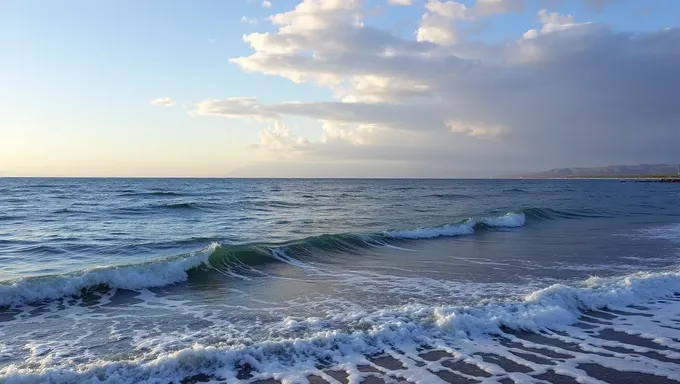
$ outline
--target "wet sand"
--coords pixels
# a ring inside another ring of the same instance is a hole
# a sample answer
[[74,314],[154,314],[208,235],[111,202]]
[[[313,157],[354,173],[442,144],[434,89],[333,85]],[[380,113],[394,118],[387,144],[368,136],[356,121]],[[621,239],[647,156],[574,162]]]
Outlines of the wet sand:
[[[365,364],[356,367],[327,365],[317,367],[318,371],[306,376],[310,384],[360,383],[381,384],[414,382],[467,384],[484,382],[515,383],[535,382],[540,383],[572,384],[599,381],[608,383],[625,384],[641,383],[662,384],[680,383],[680,295],[673,298],[652,302],[647,305],[585,312],[577,323],[566,329],[536,333],[505,329],[499,334],[483,340],[469,339],[447,345],[439,345],[429,348],[402,352],[392,350],[382,355],[366,356]],[[257,379],[257,371],[245,365],[238,378],[246,382],[261,384],[277,384],[285,382],[285,373],[282,379]],[[221,381],[204,376],[186,379],[183,384]],[[633,325],[638,321],[639,329]]]

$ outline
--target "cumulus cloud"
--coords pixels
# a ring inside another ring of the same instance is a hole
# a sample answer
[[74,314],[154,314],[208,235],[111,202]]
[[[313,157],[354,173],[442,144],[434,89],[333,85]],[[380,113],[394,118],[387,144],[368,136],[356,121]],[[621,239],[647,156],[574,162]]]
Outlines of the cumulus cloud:
[[394,5],[398,5],[403,6],[412,5],[414,1],[415,0],[388,0],[388,3]]
[[[303,1],[290,11],[271,16],[276,31],[244,35],[244,41],[254,52],[231,60],[244,71],[282,77],[297,83],[310,83],[331,89],[336,101],[263,103],[251,97],[199,101],[193,114],[257,120],[270,125],[260,136],[259,149],[290,152],[309,159],[336,159],[399,162],[409,162],[446,175],[460,175],[463,169],[494,174],[502,170],[522,170],[565,165],[572,166],[629,162],[676,161],[680,119],[675,102],[680,95],[680,29],[675,28],[634,34],[617,31],[598,23],[576,22],[572,16],[540,11],[537,16],[541,25],[507,42],[489,44],[467,40],[456,31],[455,22],[524,9],[524,1],[498,0],[479,0],[468,7],[453,1],[427,1],[415,38],[404,38],[368,23],[360,0]],[[291,134],[282,123],[291,116],[319,120],[319,138],[302,139]]]
[[453,1],[448,1],[444,2],[437,0],[429,0],[425,7],[430,13],[436,15],[449,19],[463,19],[468,17],[468,8],[464,4]]
[[171,107],[175,105],[174,101],[168,97],[160,97],[162,98],[157,98],[151,101],[152,105],[167,107]]
[[282,121],[276,121],[273,125],[259,132],[259,143],[253,145],[254,148],[260,148],[272,151],[279,157],[287,158],[295,154],[295,152],[307,150],[310,144],[307,139],[292,134],[289,128]]
[[422,18],[417,33],[417,41],[422,42],[429,42],[441,45],[450,45],[456,43],[458,40],[458,33],[450,19],[444,16],[432,13],[426,13]]
[[496,14],[520,11],[524,9],[525,5],[524,0],[477,0],[471,7],[467,7],[465,4],[455,1],[428,0],[425,6],[427,11],[422,17],[416,34],[418,42],[429,42],[441,45],[450,45],[458,42],[460,37],[456,25],[456,21],[463,20],[474,20]]
[[554,12],[550,13],[545,9],[543,9],[538,12],[538,18],[543,26],[540,30],[533,29],[526,32],[522,35],[526,38],[535,38],[540,34],[544,34],[560,30],[563,30],[575,26],[573,15],[564,15]]

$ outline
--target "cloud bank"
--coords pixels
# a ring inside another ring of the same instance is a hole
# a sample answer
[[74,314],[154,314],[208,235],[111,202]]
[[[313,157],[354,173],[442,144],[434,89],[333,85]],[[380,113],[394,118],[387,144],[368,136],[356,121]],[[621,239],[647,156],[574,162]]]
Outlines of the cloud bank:
[[[252,54],[230,60],[245,72],[281,77],[296,83],[308,83],[331,89],[335,101],[263,103],[256,98],[207,99],[198,103],[192,113],[258,121],[267,126],[259,135],[260,142],[252,146],[268,161],[283,160],[303,166],[317,162],[332,161],[380,164],[384,169],[399,163],[409,176],[456,176],[489,175],[562,166],[580,166],[622,163],[679,161],[680,119],[676,102],[680,97],[680,28],[671,28],[637,33],[614,30],[607,25],[576,20],[572,16],[541,10],[536,15],[536,26],[528,26],[524,33],[499,43],[477,42],[459,31],[460,22],[473,23],[494,15],[525,11],[524,0],[478,0],[469,6],[453,1],[428,0],[422,7],[410,0],[391,0],[387,3],[421,13],[417,29],[407,38],[375,25],[364,2],[357,0],[303,0],[293,9],[269,17],[276,31],[246,34],[242,40],[252,48]],[[284,123],[293,116],[318,120],[319,136],[315,138],[296,137]],[[600,10],[609,1],[587,1]]]

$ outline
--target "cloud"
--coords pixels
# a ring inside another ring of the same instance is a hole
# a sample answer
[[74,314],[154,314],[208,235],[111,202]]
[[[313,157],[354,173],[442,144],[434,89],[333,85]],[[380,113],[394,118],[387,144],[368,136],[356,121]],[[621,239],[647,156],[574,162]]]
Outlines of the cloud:
[[[403,38],[367,22],[359,0],[337,0],[324,2],[305,0],[289,11],[271,16],[275,31],[249,34],[243,38],[253,53],[230,60],[244,71],[286,78],[296,83],[310,83],[332,90],[335,101],[263,103],[254,98],[233,98],[199,101],[193,113],[256,120],[271,126],[261,133],[258,148],[262,151],[285,151],[309,163],[336,160],[407,164],[444,175],[461,175],[470,172],[486,174],[529,169],[600,164],[669,161],[677,159],[679,117],[675,102],[680,96],[680,50],[680,29],[674,28],[634,34],[613,30],[603,24],[574,21],[574,17],[542,10],[537,16],[541,29],[531,29],[509,41],[491,44],[468,40],[455,29],[456,20],[470,20],[492,14],[522,10],[522,1],[477,1],[469,7],[453,2],[427,1],[415,38]],[[302,139],[289,132],[284,122],[293,117],[310,118],[319,122],[319,137]]]
[[543,9],[538,12],[538,18],[542,25],[541,31],[533,29],[524,33],[523,38],[534,38],[541,34],[545,34],[569,28],[575,26],[573,15],[564,15],[557,13],[548,13],[546,9]]
[[429,42],[441,45],[450,45],[456,43],[458,40],[458,33],[450,19],[439,14],[431,13],[426,13],[422,18],[417,33],[417,41],[422,42]]
[[259,132],[259,143],[253,145],[253,148],[264,149],[274,154],[273,158],[283,158],[285,159],[294,158],[296,152],[302,152],[309,149],[310,144],[307,139],[292,134],[288,127],[282,122],[276,120],[273,125]]
[[157,98],[151,101],[152,105],[167,107],[171,107],[175,105],[175,102],[168,97],[160,97],[162,98]]
[[452,20],[455,19],[463,19],[468,17],[468,8],[464,4],[453,1],[448,1],[444,2],[437,0],[429,0],[425,7],[431,14],[443,17],[444,18]]
[[413,4],[414,0],[388,0],[388,3],[392,5],[408,6]]
[[460,35],[456,27],[456,22],[462,20],[471,21],[497,14],[520,11],[524,9],[525,5],[525,0],[477,0],[470,8],[461,2],[453,1],[429,0],[425,6],[426,12],[421,18],[418,30],[416,32],[416,39],[420,42],[429,42],[440,45],[451,45],[459,42]]
[[451,120],[446,122],[446,126],[452,131],[450,132],[466,134],[473,137],[494,137],[499,136],[505,133],[507,129],[503,126],[498,124],[488,124],[481,122],[471,122]]
[[213,115],[227,117],[251,119],[261,121],[280,120],[280,115],[266,106],[259,104],[256,98],[240,97],[238,98],[230,98],[222,100],[206,100],[197,104],[197,108],[192,113],[196,115]]
[[264,8],[270,8],[272,7],[272,3],[271,2],[267,0],[263,0],[261,3],[261,6]]
[[250,18],[246,16],[242,16],[240,20],[241,20],[242,23],[251,24],[257,24],[258,20],[255,18]]

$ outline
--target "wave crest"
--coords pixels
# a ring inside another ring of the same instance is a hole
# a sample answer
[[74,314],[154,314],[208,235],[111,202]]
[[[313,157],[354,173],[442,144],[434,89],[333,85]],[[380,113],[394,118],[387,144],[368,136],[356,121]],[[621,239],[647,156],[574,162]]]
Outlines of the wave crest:
[[187,271],[197,267],[207,262],[210,254],[220,245],[214,244],[197,252],[177,257],[163,259],[140,264],[109,267],[99,267],[71,274],[35,277],[15,280],[5,283],[0,283],[0,306],[17,306],[23,304],[57,299],[70,296],[77,296],[92,288],[99,287],[134,290],[164,286],[188,280]]
[[[57,299],[70,296],[77,296],[92,288],[136,290],[170,285],[186,281],[190,278],[189,272],[210,269],[231,272],[241,272],[254,266],[270,263],[282,262],[301,267],[309,267],[309,262],[329,262],[328,253],[349,253],[357,249],[394,244],[394,242],[470,235],[479,230],[487,230],[493,228],[512,228],[524,226],[528,215],[523,210],[497,217],[479,218],[471,218],[457,223],[440,226],[388,231],[380,233],[366,234],[326,234],[289,242],[276,244],[259,243],[238,245],[219,244],[215,243],[205,248],[192,253],[159,259],[139,264],[101,267],[62,275],[36,277],[0,282],[0,306],[18,306],[23,304]],[[541,217],[535,213],[533,217]]]
[[[105,381],[113,379],[123,382],[155,382],[181,382],[194,375],[207,375],[220,380],[234,380],[245,365],[255,371],[258,379],[270,378],[295,377],[291,382],[305,382],[304,376],[322,370],[330,363],[355,367],[366,362],[366,357],[387,353],[391,355],[403,354],[415,361],[419,359],[418,351],[463,340],[458,346],[464,355],[471,356],[476,352],[488,352],[490,346],[496,345],[493,336],[501,336],[513,331],[539,332],[554,330],[577,331],[573,326],[586,311],[608,308],[624,308],[674,296],[680,293],[680,270],[661,273],[637,273],[632,275],[608,278],[592,278],[573,286],[558,284],[531,293],[519,300],[474,305],[465,307],[412,305],[384,309],[376,312],[347,314],[344,323],[372,324],[370,330],[347,329],[331,331],[333,322],[317,318],[299,319],[287,318],[282,321],[283,328],[312,328],[318,330],[303,338],[278,338],[250,345],[216,346],[196,344],[181,350],[164,352],[150,360],[144,358],[116,361],[97,360],[80,367],[48,367],[37,372],[27,368],[10,368],[0,372],[8,382],[25,380],[57,382]],[[625,363],[639,366],[633,360]],[[664,318],[672,318],[674,314],[670,313]],[[576,337],[575,342],[586,342]]]
[[526,221],[526,215],[521,211],[516,213],[509,213],[503,216],[478,219],[471,218],[458,223],[436,227],[429,227],[405,230],[397,230],[387,231],[386,235],[392,238],[399,239],[428,239],[440,237],[449,237],[474,234],[475,230],[482,227],[493,228],[512,228],[524,226]]

